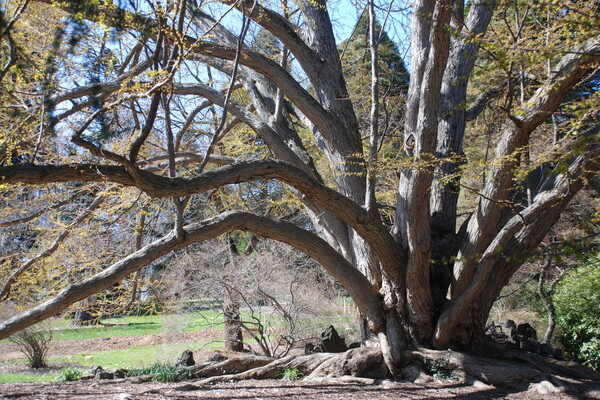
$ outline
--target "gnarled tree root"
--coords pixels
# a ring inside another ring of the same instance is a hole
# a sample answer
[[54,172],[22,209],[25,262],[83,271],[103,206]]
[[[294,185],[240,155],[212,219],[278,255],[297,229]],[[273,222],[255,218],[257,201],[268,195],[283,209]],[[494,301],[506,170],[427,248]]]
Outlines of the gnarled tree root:
[[[589,369],[578,364],[550,359],[532,354],[515,351],[507,351],[495,358],[485,357],[453,351],[442,351],[419,348],[405,351],[398,363],[399,369],[403,371],[403,379],[424,383],[424,377],[433,375],[437,378],[454,380],[463,384],[481,384],[522,389],[527,388],[536,383],[541,385],[546,389],[551,386],[558,390],[574,380],[596,383],[600,387],[600,375]],[[194,376],[201,379],[195,384],[207,385],[223,382],[250,379],[270,379],[281,378],[286,370],[295,369],[306,379],[358,380],[364,383],[372,383],[377,380],[390,379],[391,375],[385,364],[381,350],[376,347],[364,347],[341,353],[319,353],[308,355],[294,355],[279,359],[247,355],[237,355],[221,362],[208,362],[191,367]]]

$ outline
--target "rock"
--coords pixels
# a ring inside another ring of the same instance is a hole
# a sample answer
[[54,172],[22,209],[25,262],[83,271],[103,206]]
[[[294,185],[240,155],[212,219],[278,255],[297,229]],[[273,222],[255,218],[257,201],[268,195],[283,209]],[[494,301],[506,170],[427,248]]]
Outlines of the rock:
[[216,353],[216,354],[209,358],[209,361],[220,362],[224,361],[228,359],[229,358],[220,353]]
[[185,350],[177,359],[175,363],[175,366],[180,367],[192,366],[196,364],[194,359],[193,356],[193,352],[189,350]]
[[433,376],[432,376],[425,374],[427,373],[422,372],[418,378],[414,380],[414,383],[423,385],[424,384],[430,383],[436,380],[435,379]]
[[521,337],[524,338],[529,338],[533,339],[537,341],[537,333],[535,329],[528,323],[523,323],[525,324],[521,324],[517,325],[516,330],[516,334]]
[[538,383],[532,383],[529,388],[528,392],[534,392],[543,395],[550,395],[559,393],[564,392],[564,388],[557,387],[547,380],[544,380]]
[[355,342],[353,342],[347,347],[350,349],[356,348],[360,348],[362,345],[363,344],[359,341]]
[[103,368],[99,365],[93,364],[90,370],[90,375],[95,376],[98,372],[99,371],[103,371]]
[[545,343],[541,343],[540,346],[539,354],[543,356],[549,357],[553,357],[555,353],[555,350],[553,346],[549,344]]
[[504,324],[504,329],[505,327],[507,331],[510,331],[512,329],[516,329],[516,324],[513,320],[507,319]]
[[535,353],[539,353],[541,345],[540,344],[537,340],[527,337],[523,338],[521,338],[519,347],[523,350],[528,352]]
[[134,397],[131,395],[127,393],[121,393],[117,395],[116,395],[114,399],[115,400],[134,400]]
[[480,381],[475,379],[471,383],[472,386],[476,388],[483,389],[490,389],[494,387],[491,385],[486,384]]
[[305,346],[304,353],[305,355],[314,354],[315,352],[315,345],[311,343],[306,343]]
[[409,365],[401,369],[401,372],[404,380],[410,381],[413,382],[418,379],[421,375],[423,371],[422,370],[419,365],[413,364],[409,364]]
[[556,348],[554,351],[554,355],[553,355],[555,359],[559,360],[563,360],[563,350],[559,348]]
[[96,374],[96,379],[103,380],[110,380],[115,378],[113,377],[115,377],[113,372],[103,370],[99,370]]
[[339,353],[344,352],[348,350],[348,348],[344,341],[339,335],[335,329],[331,324],[325,331],[321,333],[320,346],[324,352],[333,353]]
[[129,371],[125,369],[121,369],[121,368],[114,371],[114,377],[118,379],[122,379],[127,377]]

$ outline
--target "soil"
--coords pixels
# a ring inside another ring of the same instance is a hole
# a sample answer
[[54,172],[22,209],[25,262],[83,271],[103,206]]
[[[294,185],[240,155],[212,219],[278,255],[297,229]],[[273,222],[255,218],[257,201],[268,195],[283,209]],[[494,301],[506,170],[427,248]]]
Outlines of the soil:
[[549,392],[537,387],[524,391],[513,391],[491,387],[481,387],[458,385],[450,381],[435,381],[423,385],[407,382],[376,381],[372,382],[346,382],[329,378],[327,381],[317,381],[251,380],[227,383],[221,383],[209,386],[198,386],[192,381],[165,384],[154,382],[140,384],[118,381],[59,382],[41,383],[22,383],[0,384],[0,399],[41,400],[73,399],[82,400],[139,400],[230,399],[327,399],[370,400],[407,399],[421,400],[428,399],[459,399],[478,400],[501,399],[543,400],[552,399],[600,399],[600,389],[593,392],[584,387],[573,387],[563,392]]
[[[323,378],[316,380],[302,380],[292,381],[267,379],[220,383],[212,385],[201,385],[196,381],[186,381],[174,383],[160,383],[156,382],[134,383],[123,380],[66,382],[28,382],[0,384],[0,399],[41,400],[73,399],[80,400],[129,400],[240,399],[267,399],[271,400],[320,399],[375,400],[392,399],[464,399],[471,400],[504,399],[544,400],[549,399],[593,399],[600,400],[600,385],[592,382],[583,383],[573,381],[562,387],[557,388],[549,384],[534,384],[522,389],[498,388],[482,384],[472,385],[463,385],[453,381],[432,378],[429,382],[423,383],[380,381],[350,377],[346,379]],[[218,331],[205,331],[181,334],[177,338],[155,335],[74,341],[55,342],[49,355],[86,353],[124,348],[136,345],[151,345],[177,341],[184,342],[217,339],[223,334]],[[10,344],[2,343],[0,347],[0,374],[10,372],[24,372],[28,370],[25,364],[4,363],[5,361],[23,358]],[[65,364],[54,363],[47,369],[39,372],[50,372],[62,368]],[[195,359],[200,360],[206,355],[195,353]]]

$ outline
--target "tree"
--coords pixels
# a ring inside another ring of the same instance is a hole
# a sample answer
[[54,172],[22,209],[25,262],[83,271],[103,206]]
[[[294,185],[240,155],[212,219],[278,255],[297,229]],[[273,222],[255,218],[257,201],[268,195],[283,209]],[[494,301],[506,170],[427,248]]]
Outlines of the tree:
[[[405,107],[404,146],[396,150],[400,168],[396,184],[398,196],[393,220],[386,224],[376,200],[378,178],[374,168],[379,150],[377,46],[374,3],[369,3],[372,103],[368,133],[361,131],[346,84],[326,4],[320,0],[269,7],[253,1],[222,2],[224,12],[236,10],[242,23],[228,30],[227,21],[190,1],[147,3],[137,8],[116,3],[63,1],[57,6],[86,31],[86,40],[71,44],[75,52],[98,41],[114,49],[116,60],[94,83],[79,85],[81,58],[59,58],[46,87],[56,88],[31,97],[32,107],[53,109],[38,131],[40,140],[26,127],[18,127],[20,162],[4,151],[0,173],[7,191],[19,185],[119,185],[122,191],[162,199],[160,221],[171,224],[169,232],[85,279],[70,284],[52,298],[1,324],[0,339],[65,309],[73,303],[106,288],[169,253],[233,230],[244,230],[291,245],[317,260],[351,294],[373,337],[379,341],[387,368],[396,375],[406,349],[419,345],[442,349],[457,346],[473,349],[482,344],[485,321],[500,290],[539,243],[570,200],[599,169],[598,126],[589,123],[597,118],[597,102],[565,104],[568,95],[594,71],[600,58],[600,39],[594,26],[597,13],[595,2],[578,2],[565,6],[520,2],[508,4],[485,1],[418,0],[412,3],[410,81]],[[493,159],[488,160],[482,185],[465,220],[459,214],[460,182],[466,126],[488,105],[502,112]],[[220,211],[210,200],[221,192],[235,193],[243,202],[254,204],[258,190],[251,182],[264,183],[266,192],[286,189],[298,197],[283,218],[249,211]],[[539,139],[538,132],[557,111],[570,112],[568,127],[538,155],[528,151]],[[256,25],[273,34],[281,44],[280,58],[243,45]],[[532,36],[525,49],[520,34],[539,19],[528,17],[543,10],[548,36]],[[474,87],[468,85],[476,65],[498,70],[498,80]],[[246,134],[244,160],[221,153],[231,136]],[[492,17],[512,33],[513,43],[507,46],[501,32],[489,32]],[[305,212],[311,224],[293,222],[292,215]],[[99,120],[115,134],[97,136]],[[69,43],[59,41],[58,54]],[[268,154],[268,158],[253,158],[253,154]],[[31,9],[46,1],[31,2]]]

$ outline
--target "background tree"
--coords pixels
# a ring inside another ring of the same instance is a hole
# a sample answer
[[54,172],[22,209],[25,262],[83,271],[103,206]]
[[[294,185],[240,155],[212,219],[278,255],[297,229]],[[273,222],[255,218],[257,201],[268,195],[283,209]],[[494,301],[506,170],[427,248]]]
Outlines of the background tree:
[[[129,4],[62,2],[58,12],[73,16],[75,31],[86,31],[85,40],[56,40],[56,62],[43,96],[30,95],[35,107],[53,109],[51,123],[41,123],[41,129],[19,127],[19,138],[41,137],[38,147],[25,140],[19,155],[32,162],[25,164],[5,153],[0,175],[9,191],[19,185],[118,185],[127,196],[157,198],[156,239],[128,256],[119,255],[97,264],[96,274],[67,285],[51,299],[0,325],[0,337],[5,337],[62,310],[93,293],[105,289],[172,252],[233,230],[244,230],[289,244],[317,260],[352,296],[393,375],[398,375],[406,349],[418,344],[443,349],[451,347],[475,348],[482,344],[485,323],[495,299],[512,276],[541,241],[571,199],[599,169],[596,91],[581,101],[569,103],[570,95],[593,74],[600,58],[596,2],[541,5],[519,2],[420,0],[412,3],[410,81],[404,113],[404,146],[398,150],[397,200],[393,219],[382,218],[376,199],[378,177],[375,170],[380,141],[377,62],[372,61],[370,131],[363,132],[349,95],[326,4],[320,1],[268,5],[245,0],[210,9],[193,1],[148,2],[136,9]],[[462,167],[466,128],[488,106],[502,116],[496,121],[480,188],[468,187],[478,197],[459,215]],[[212,201],[219,192],[232,193],[245,203],[268,201],[251,182],[263,182],[267,195],[287,185],[286,194],[297,196],[291,214],[306,213],[302,223],[257,213],[265,208],[222,212]],[[84,57],[66,57],[69,49],[80,51],[106,42],[106,29],[112,41],[110,57],[95,57],[108,65],[95,83],[78,84],[90,67]],[[548,120],[565,106],[574,114],[565,130],[541,152],[531,151]],[[280,58],[246,46],[257,24],[281,42]],[[246,136],[248,150],[234,156],[222,153],[238,127]],[[503,71],[497,81],[468,86],[475,67]],[[376,5],[369,3],[369,46],[372,60],[377,60]],[[547,35],[523,36],[538,27],[541,20]],[[228,29],[230,20],[221,18],[226,11],[240,21]],[[118,238],[128,234],[118,229],[106,231]],[[95,134],[106,124],[111,135]]]

